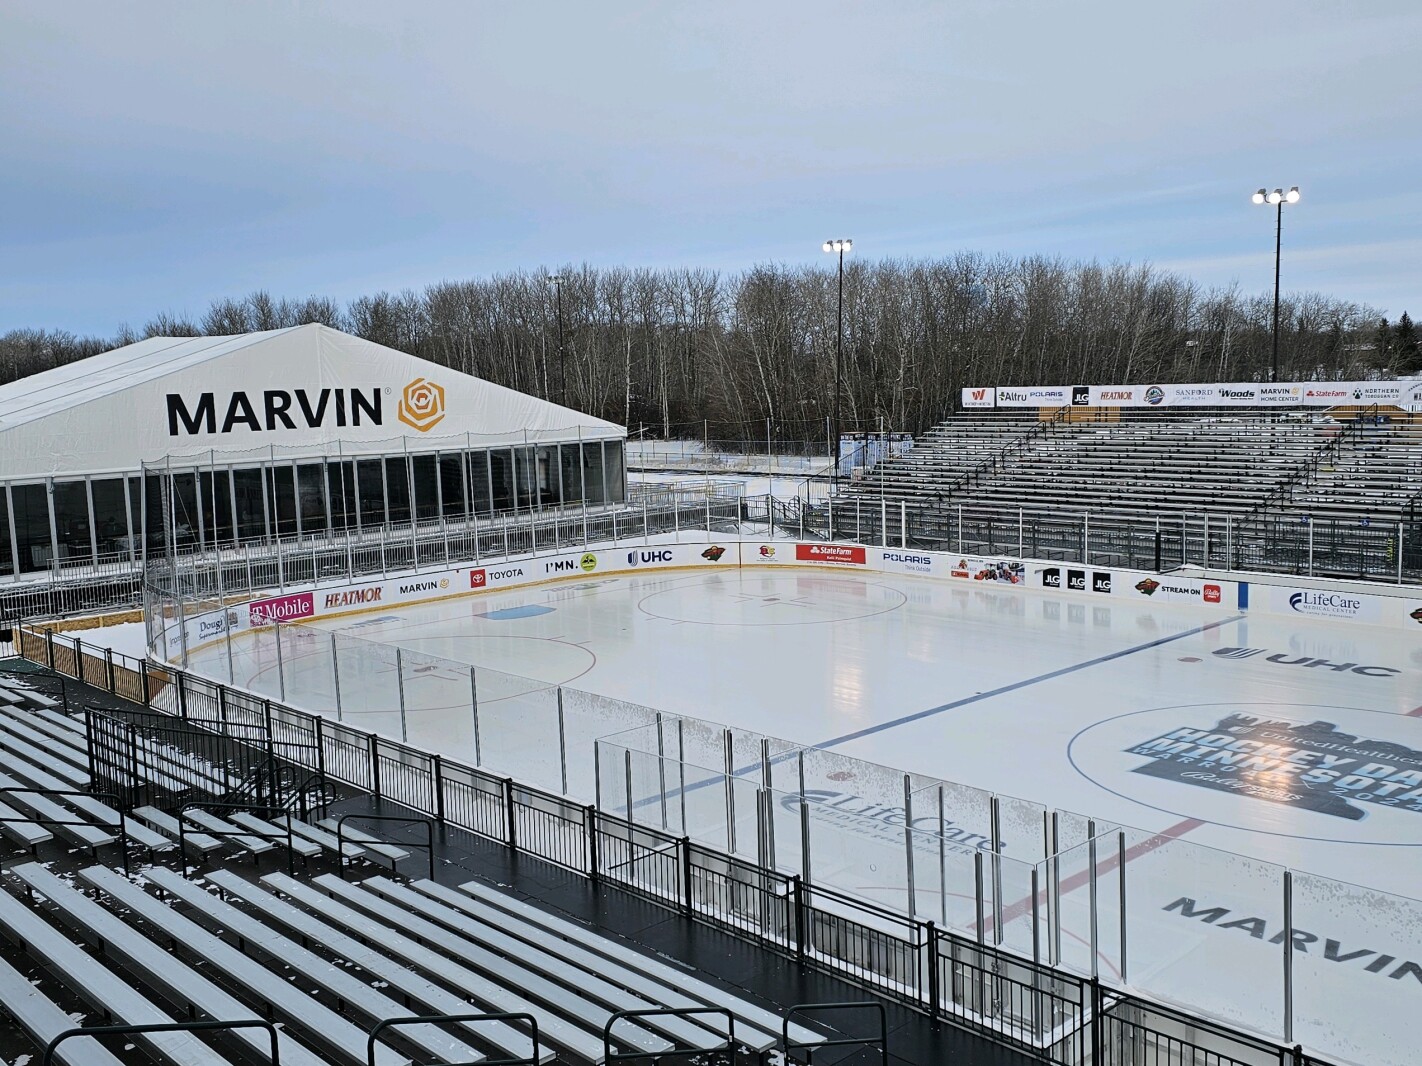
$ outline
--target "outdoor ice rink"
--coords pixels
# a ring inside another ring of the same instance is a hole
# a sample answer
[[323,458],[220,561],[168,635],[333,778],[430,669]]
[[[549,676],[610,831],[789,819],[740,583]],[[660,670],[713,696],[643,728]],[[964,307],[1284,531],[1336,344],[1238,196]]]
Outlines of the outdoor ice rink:
[[[901,770],[916,772],[1398,893],[1415,895],[1422,880],[1422,802],[1417,797],[1422,728],[1422,649],[1404,633],[1376,627],[1281,619],[1177,604],[1095,603],[1067,594],[879,574],[743,568],[700,572],[675,571],[559,582],[317,622],[315,627],[532,679],[824,748]],[[1145,745],[1181,730],[1244,736],[1252,754],[1274,760],[1302,747],[1338,752],[1314,767],[1322,780],[1257,767],[1211,774],[1211,764],[1137,753]],[[411,740],[467,760],[472,732],[466,705],[446,712],[412,711]],[[388,689],[391,670],[366,662],[364,684],[346,677],[345,720],[395,734],[389,703],[370,697],[370,689]],[[288,697],[331,688],[323,658],[291,655],[285,666]],[[245,662],[238,656],[237,679],[269,692],[274,661]],[[1329,784],[1362,768],[1348,799]],[[1391,785],[1374,786],[1381,766],[1396,766]]]
[[[630,712],[619,727],[615,700],[854,757],[845,771],[817,752],[810,834],[815,879],[975,935],[975,896],[989,897],[986,933],[1029,955],[1035,951],[1262,1031],[1279,1032],[1289,996],[1298,1040],[1345,1051],[1354,1062],[1410,1060],[1412,1010],[1422,986],[1422,904],[1412,901],[1422,880],[1422,652],[1406,630],[1245,614],[1222,607],[1092,598],[1002,584],[823,569],[744,567],[594,575],[288,626],[280,663],[269,636],[208,645],[193,666],[274,696],[309,709],[334,707],[331,647],[338,646],[341,718],[347,723],[400,738],[399,702],[407,702],[409,743],[473,762],[469,669],[477,675],[485,764],[556,790],[559,749],[552,686],[562,686],[571,712],[592,707],[604,735],[648,720]],[[732,821],[718,764],[680,788],[676,769],[638,773],[635,786],[602,766],[603,801],[614,811],[630,791],[637,817],[652,825],[685,800],[679,830],[718,845],[731,822],[742,826],[739,853],[755,856],[755,761],[736,751],[747,790]],[[980,863],[990,830],[981,794],[949,788],[948,822],[937,822],[933,786],[915,801],[917,883],[906,890],[900,778],[865,761],[1004,796],[1001,862]],[[1112,829],[1095,847],[1083,844],[1042,865],[1043,812],[1018,800],[1095,819]],[[799,868],[802,812],[792,795],[775,801],[776,866]],[[590,785],[593,736],[570,727],[567,760]],[[1284,869],[1292,879],[1293,978],[1283,990]],[[1050,901],[1057,918],[1039,925],[1032,907],[1032,867]],[[776,790],[795,791],[793,758],[774,769]],[[975,864],[993,873],[975,894]]]

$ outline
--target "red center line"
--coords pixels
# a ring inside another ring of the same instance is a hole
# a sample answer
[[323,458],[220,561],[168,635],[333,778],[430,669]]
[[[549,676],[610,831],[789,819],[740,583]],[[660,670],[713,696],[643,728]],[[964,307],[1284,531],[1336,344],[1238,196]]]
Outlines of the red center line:
[[[1205,824],[1202,820],[1188,818],[1125,850],[1125,860],[1129,862],[1153,851],[1167,843]],[[1030,912],[1034,900],[1030,896],[1004,908],[1001,916],[1004,926],[1019,917]],[[1060,889],[1062,894],[1066,894],[1090,882],[1091,874],[1087,869],[1074,874],[1061,881]],[[1098,876],[1116,870],[1120,863],[1119,851],[1113,851],[1097,863]],[[1045,903],[1050,886],[1039,886],[1038,901]],[[986,924],[990,931],[994,925],[990,918]]]

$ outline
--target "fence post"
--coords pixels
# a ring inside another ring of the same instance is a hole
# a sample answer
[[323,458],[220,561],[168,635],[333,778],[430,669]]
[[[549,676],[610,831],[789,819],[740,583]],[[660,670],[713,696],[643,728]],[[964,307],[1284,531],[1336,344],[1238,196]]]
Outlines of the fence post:
[[[726,789],[727,829],[728,854],[734,856],[736,851],[735,803],[734,790],[733,749],[734,742],[731,730],[727,727],[723,732],[724,764],[724,774]],[[628,801],[630,814],[631,795],[629,787]]]
[[984,876],[982,852],[980,848],[974,851],[974,860],[975,900],[976,935],[977,943],[981,946],[985,944],[985,911],[984,888]]
[[682,883],[684,912],[689,918],[694,912],[694,899],[690,850],[690,839],[686,836],[682,836],[677,842],[677,847],[680,860],[680,872]]
[[404,682],[402,650],[397,646],[396,651],[397,683],[401,728],[401,738],[403,743],[408,743],[408,729],[406,699]]
[[792,880],[793,903],[795,914],[795,950],[797,958],[803,960],[806,953],[807,932],[805,915],[806,911],[804,899],[804,883],[800,875],[793,875]]
[[146,658],[140,661],[140,675],[142,690],[142,696],[143,706],[147,707],[151,706],[151,696],[149,678],[148,662]]
[[1119,926],[1120,942],[1120,979],[1123,985],[1128,982],[1127,949],[1127,914],[1126,853],[1125,832],[1118,832],[1118,867],[1120,902]]
[[1404,524],[1399,521],[1396,544],[1397,582],[1399,585],[1403,583],[1403,557],[1404,535]]
[[188,718],[188,712],[185,674],[179,672],[175,674],[175,681],[178,695],[179,717],[185,720]]
[[477,768],[481,764],[480,732],[476,674],[476,669],[472,664],[469,668],[474,751],[474,764]]
[[1003,939],[1001,843],[1000,824],[1000,806],[998,797],[992,796],[990,800],[990,821],[991,843],[993,854],[992,878],[993,894],[993,916],[994,944],[1000,944]]
[[588,842],[588,877],[595,885],[599,879],[598,824],[596,807],[591,805],[584,808],[584,823],[585,835]]
[[273,618],[273,625],[277,660],[279,684],[279,697],[284,703],[286,698],[284,675],[284,666],[282,648],[281,623]]
[[113,653],[111,648],[104,649],[106,673],[107,689],[110,693],[115,693],[115,676],[113,658]]
[[908,916],[913,919],[916,915],[916,900],[912,826],[913,821],[911,776],[906,772],[903,777],[904,813],[904,839],[906,863],[906,882],[908,909]]
[[1293,900],[1292,872],[1286,869],[1283,873],[1283,1010],[1284,1038],[1285,1042],[1293,1042],[1293,957],[1294,953]]
[[434,754],[433,759],[434,813],[439,822],[443,823],[445,818],[443,787],[442,760],[440,754]]
[[1094,980],[1099,974],[1097,853],[1097,846],[1094,820],[1089,820],[1087,829],[1088,835],[1089,889],[1089,933],[1090,941],[1089,946],[1092,959],[1092,976]]
[[49,669],[54,670],[55,666],[55,662],[53,640],[53,629],[46,629],[45,634],[47,653],[47,661]]
[[506,809],[506,821],[507,843],[510,848],[517,851],[517,842],[516,819],[513,791],[514,783],[512,777],[505,777],[502,783],[503,797]]
[[1024,527],[1024,510],[1019,507],[1019,540],[1017,558],[1021,559],[1025,558]]
[[566,742],[564,700],[563,690],[560,685],[556,690],[556,699],[558,726],[558,737],[562,794],[566,796],[568,792],[568,768]]
[[929,1013],[931,1019],[937,1019],[940,999],[938,956],[938,936],[935,923],[930,919],[926,924],[927,984],[927,990]]
[[1094,973],[1089,983],[1091,1001],[1090,1024],[1090,1035],[1091,1063],[1102,1063],[1104,1051],[1103,1043],[1102,1018],[1103,998],[1098,977]]
[[1314,569],[1314,523],[1311,515],[1307,517],[1308,531],[1307,543],[1308,561],[1308,576],[1312,577]]
[[378,739],[376,734],[368,734],[368,741],[367,745],[373,794],[379,799],[381,795],[380,769],[378,751]]

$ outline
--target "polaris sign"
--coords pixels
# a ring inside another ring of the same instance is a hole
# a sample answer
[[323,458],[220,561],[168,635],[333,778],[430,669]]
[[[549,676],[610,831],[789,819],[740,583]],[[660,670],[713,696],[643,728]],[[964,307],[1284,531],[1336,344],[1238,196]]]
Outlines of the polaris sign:
[[251,395],[244,391],[233,391],[220,408],[214,392],[201,392],[191,404],[177,393],[166,394],[168,436],[230,434],[243,427],[250,432],[297,430],[299,421],[302,428],[361,426],[366,423],[377,426],[384,425],[380,388],[366,390],[328,387],[310,393],[305,389],[265,391]]

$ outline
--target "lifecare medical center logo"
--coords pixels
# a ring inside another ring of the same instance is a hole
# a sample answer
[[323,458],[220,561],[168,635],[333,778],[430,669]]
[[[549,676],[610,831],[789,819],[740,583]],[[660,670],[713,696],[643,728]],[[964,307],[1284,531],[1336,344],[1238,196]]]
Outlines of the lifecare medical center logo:
[[1208,729],[1181,726],[1129,747],[1127,753],[1149,757],[1149,761],[1133,769],[1134,773],[1291,806],[1347,820],[1361,820],[1367,817],[1366,805],[1379,805],[1422,814],[1422,752],[1390,741],[1369,739],[1342,732],[1330,721],[1303,723],[1230,714]]

